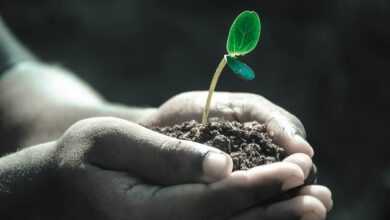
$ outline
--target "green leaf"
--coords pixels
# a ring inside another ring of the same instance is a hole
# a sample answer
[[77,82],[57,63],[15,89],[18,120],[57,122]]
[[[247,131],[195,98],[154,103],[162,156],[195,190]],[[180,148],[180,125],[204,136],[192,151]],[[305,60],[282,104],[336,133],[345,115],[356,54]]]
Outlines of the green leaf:
[[228,54],[234,57],[237,56],[241,56],[247,54],[253,50],[254,50],[258,43],[260,36],[261,28],[261,24],[260,19],[258,15],[255,11],[245,11],[240,14],[237,17],[230,28],[226,47]]
[[234,73],[241,78],[245,79],[246,80],[252,80],[255,78],[255,74],[253,70],[246,64],[242,62],[235,58],[228,55],[229,56],[226,56],[227,63],[229,67],[233,72]]

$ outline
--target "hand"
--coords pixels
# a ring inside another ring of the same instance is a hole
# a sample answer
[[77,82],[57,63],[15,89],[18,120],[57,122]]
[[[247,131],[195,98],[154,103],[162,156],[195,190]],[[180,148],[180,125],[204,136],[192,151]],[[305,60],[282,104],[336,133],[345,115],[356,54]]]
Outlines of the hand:
[[[303,153],[312,157],[314,152],[309,143],[305,140],[306,134],[304,127],[298,118],[280,107],[272,103],[263,97],[254,94],[240,93],[216,92],[214,95],[210,111],[210,117],[219,117],[228,120],[236,120],[242,122],[255,120],[266,124],[268,132],[273,135],[274,141],[286,149],[289,154]],[[177,95],[166,102],[153,114],[141,123],[147,126],[166,126],[179,123],[188,120],[196,120],[200,121],[202,115],[205,102],[207,96],[207,92],[188,92]],[[302,189],[303,191],[314,188],[318,188],[330,192],[326,187],[320,186],[307,186]]]
[[171,138],[124,120],[113,118],[93,118],[78,122],[70,128],[56,144],[55,158],[58,168],[56,175],[61,184],[64,206],[66,210],[65,217],[72,219],[178,219],[232,219],[237,220],[248,219],[299,219],[303,217],[313,219],[325,219],[326,211],[331,208],[331,196],[329,190],[320,186],[310,186],[301,191],[293,199],[265,205],[264,202],[286,191],[302,184],[312,165],[310,157],[303,154],[295,154],[288,157],[282,162],[257,167],[250,170],[231,173],[232,161],[226,154],[214,148],[192,142]]
[[[309,143],[305,140],[306,134],[304,127],[298,118],[285,110],[269,101],[263,97],[255,94],[243,93],[216,92],[213,97],[209,117],[220,117],[229,120],[236,120],[242,122],[257,120],[262,123],[266,123],[268,132],[273,135],[274,141],[286,149],[287,153],[304,153],[312,157],[314,152]],[[153,114],[140,123],[147,126],[165,126],[175,124],[189,120],[194,120],[201,121],[203,111],[207,94],[205,91],[198,91],[196,92],[186,92],[173,97],[166,102]]]
[[79,79],[68,70],[60,67],[36,62],[22,62],[10,69],[1,77],[0,84],[0,138],[2,141],[2,146],[0,146],[0,156],[9,153],[14,152],[22,147],[32,146],[58,139],[71,125],[80,120],[92,117],[112,116],[132,121],[135,121],[148,116],[155,109],[147,108],[130,107],[118,104],[108,102],[104,99],[86,83]]

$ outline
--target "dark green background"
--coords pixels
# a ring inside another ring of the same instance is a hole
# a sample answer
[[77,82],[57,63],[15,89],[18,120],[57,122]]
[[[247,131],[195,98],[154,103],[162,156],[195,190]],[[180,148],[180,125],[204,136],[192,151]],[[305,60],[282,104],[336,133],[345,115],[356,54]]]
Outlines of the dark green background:
[[224,73],[217,90],[252,92],[261,94],[295,114],[303,121],[308,132],[308,138],[316,150],[315,160],[320,170],[320,182],[330,187],[334,193],[335,208],[328,219],[390,219],[390,181],[390,150],[385,138],[389,136],[389,129],[385,126],[390,108],[388,79],[390,60],[390,2],[386,0],[304,0],[289,1],[281,0],[266,1],[256,0],[194,1],[172,0],[113,0],[109,1],[85,0],[36,0],[32,1],[10,0],[0,0],[0,12],[17,36],[42,59],[68,67],[91,84],[109,100],[134,105],[157,106],[173,95],[183,91],[207,89],[211,75],[224,52],[228,27],[238,13],[245,9],[255,10],[261,14],[263,23],[262,38],[258,48],[244,59],[256,72],[257,78],[250,82],[239,80],[232,74]]

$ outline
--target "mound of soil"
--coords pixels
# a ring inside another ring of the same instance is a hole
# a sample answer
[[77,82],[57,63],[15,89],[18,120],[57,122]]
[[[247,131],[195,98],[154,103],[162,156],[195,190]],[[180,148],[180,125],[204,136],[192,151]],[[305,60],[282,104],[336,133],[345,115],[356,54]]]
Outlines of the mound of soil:
[[154,127],[152,129],[161,133],[175,138],[197,142],[218,148],[231,155],[234,165],[233,170],[245,170],[260,165],[281,161],[286,155],[284,149],[272,142],[272,138],[266,131],[266,126],[255,121],[243,123],[235,121],[226,121],[214,118],[211,118],[208,123],[204,125],[193,120],[184,122],[170,127]]

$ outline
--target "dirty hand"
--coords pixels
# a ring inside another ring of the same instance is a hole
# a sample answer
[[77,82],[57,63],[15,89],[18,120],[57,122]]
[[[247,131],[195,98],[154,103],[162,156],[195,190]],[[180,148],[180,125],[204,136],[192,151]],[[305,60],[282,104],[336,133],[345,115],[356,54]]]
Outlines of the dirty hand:
[[[274,141],[284,148],[289,153],[304,153],[312,157],[314,152],[309,143],[305,140],[306,134],[305,130],[299,119],[290,113],[261,96],[255,94],[245,93],[215,92],[211,104],[209,117],[220,117],[229,120],[236,120],[240,122],[253,121],[255,120],[266,124],[268,132],[273,135]],[[196,120],[200,122],[207,95],[207,91],[196,91],[183,93],[173,97],[166,102],[153,114],[141,123],[150,126],[165,126],[174,124],[189,120]]]
[[192,142],[175,139],[155,132],[131,122],[115,118],[93,118],[80,121],[68,129],[63,136],[55,145],[55,158],[58,168],[56,177],[62,185],[64,206],[67,210],[64,215],[72,219],[169,219],[173,220],[225,219],[243,220],[258,219],[266,220],[279,219],[324,219],[332,205],[330,192],[327,188],[319,186],[306,186],[294,198],[269,204],[266,201],[290,189],[302,185],[312,165],[311,159],[307,155],[299,153],[287,157],[284,161],[257,167],[247,171],[232,172],[232,160],[226,154],[214,148]]
[[[209,117],[219,117],[228,120],[236,120],[242,122],[251,121],[255,120],[266,124],[268,132],[272,134],[274,141],[286,149],[287,152],[294,157],[300,158],[295,153],[303,153],[311,157],[315,154],[309,143],[305,140],[306,134],[304,127],[298,118],[293,115],[282,108],[274,104],[263,97],[255,94],[243,93],[216,92],[213,98]],[[141,123],[148,126],[166,126],[179,123],[188,120],[195,120],[200,121],[201,119],[207,95],[207,91],[196,91],[179,94],[175,96],[166,102],[153,114]],[[322,186],[310,185],[312,186],[304,186],[303,191],[315,189],[321,191],[321,194],[326,194],[330,192],[326,187]],[[309,179],[315,178],[311,172],[311,178],[307,178],[307,183],[311,183]]]

